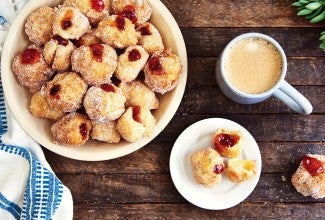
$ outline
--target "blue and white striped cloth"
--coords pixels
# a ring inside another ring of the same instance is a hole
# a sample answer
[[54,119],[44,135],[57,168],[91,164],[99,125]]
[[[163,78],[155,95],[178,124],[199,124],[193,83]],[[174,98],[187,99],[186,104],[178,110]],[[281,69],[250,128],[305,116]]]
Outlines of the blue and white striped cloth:
[[[5,105],[1,81],[0,82],[0,133],[1,137],[0,144],[0,220],[15,219],[58,219],[63,220],[68,219],[72,219],[73,211],[73,203],[71,194],[68,188],[65,187],[55,175],[47,162],[40,146],[22,130]],[[0,55],[2,50],[2,46],[6,34],[10,25],[14,19],[17,13],[26,2],[26,0],[0,0]]]

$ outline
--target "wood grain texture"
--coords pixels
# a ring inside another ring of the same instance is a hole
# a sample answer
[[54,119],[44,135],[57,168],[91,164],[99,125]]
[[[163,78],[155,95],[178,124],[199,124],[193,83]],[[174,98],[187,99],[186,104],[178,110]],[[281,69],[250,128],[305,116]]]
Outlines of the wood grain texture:
[[[71,191],[76,201],[84,203],[123,203],[172,203],[170,204],[186,203],[186,200],[179,194],[174,185],[169,174],[135,174],[107,174],[103,175],[89,174],[72,174],[58,175],[61,180]],[[285,203],[287,202],[294,203],[311,202],[309,203],[325,202],[325,198],[316,200],[309,197],[305,197],[296,191],[291,182],[292,173],[274,174],[265,174],[260,175],[260,179],[254,191],[247,197],[246,201],[255,203],[260,202]],[[224,176],[223,178],[228,178]]]
[[319,40],[320,34],[325,28],[315,27],[310,28],[182,28],[181,30],[185,41],[188,54],[191,57],[217,57],[228,42],[238,35],[249,32],[257,32],[269,35],[279,42],[279,43],[283,48],[287,56],[292,57],[315,57],[324,56],[325,54],[319,47],[320,42]]
[[290,5],[295,1],[289,0],[283,0],[279,1],[269,0],[252,1],[238,0],[234,0],[230,1],[226,0],[182,0],[178,1],[168,0],[161,0],[171,12],[180,26],[183,27],[304,27],[313,26],[308,21],[303,18],[296,16],[297,12],[296,7]]
[[247,218],[258,219],[265,218],[269,219],[277,218],[280,216],[284,219],[291,219],[295,218],[306,219],[319,219],[323,218],[325,214],[325,210],[322,203],[311,204],[307,206],[303,204],[287,204],[277,203],[273,204],[268,202],[264,203],[252,203],[244,202],[232,208],[225,210],[211,211],[202,209],[189,204],[179,204],[175,205],[171,204],[85,204],[79,203],[75,204],[75,214],[74,219],[94,220],[113,219],[146,219],[150,220],[161,219],[205,219],[210,220],[218,218],[219,219],[240,219]]
[[[288,57],[288,69],[286,79],[290,84],[295,85],[303,85],[318,86],[325,85],[325,65],[323,65],[325,62],[325,57]],[[187,84],[188,86],[197,85],[203,86],[208,85],[217,85],[215,77],[215,72],[217,57],[189,57],[188,62],[188,73]]]
[[[148,173],[153,174],[164,174],[169,173],[169,158],[174,142],[164,143],[158,143],[154,142],[133,153],[120,158],[108,161],[92,162],[74,160],[65,158],[50,151],[45,149],[44,150],[47,161],[52,165],[54,172],[60,175],[69,174],[95,174],[99,175],[110,174],[130,174],[134,173],[139,174],[144,174]],[[322,142],[272,142],[258,142],[261,153],[263,164],[262,169],[262,173],[293,173],[297,168],[303,155],[310,153],[315,154],[325,154],[325,149]]]

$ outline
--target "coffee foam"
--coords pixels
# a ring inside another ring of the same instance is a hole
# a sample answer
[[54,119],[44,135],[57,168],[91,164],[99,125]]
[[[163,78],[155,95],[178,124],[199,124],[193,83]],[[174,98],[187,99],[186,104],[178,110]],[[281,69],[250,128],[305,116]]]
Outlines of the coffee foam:
[[225,64],[225,72],[228,79],[234,87],[243,92],[253,94],[257,94],[265,92],[272,88],[276,83],[279,80],[282,69],[282,59],[280,53],[274,45],[264,39],[256,38],[246,38],[237,42],[231,47],[226,55]]

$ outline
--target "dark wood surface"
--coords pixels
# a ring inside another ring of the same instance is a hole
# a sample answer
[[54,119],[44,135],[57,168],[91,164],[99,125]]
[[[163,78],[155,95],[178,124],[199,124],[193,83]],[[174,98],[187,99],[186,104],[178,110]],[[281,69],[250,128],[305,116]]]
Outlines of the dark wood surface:
[[[292,0],[251,0],[247,1],[239,0],[162,0],[174,16],[180,27],[187,47],[189,68],[187,85],[183,100],[175,116],[163,132],[149,144],[132,154],[111,161],[86,162],[69,159],[55,154],[44,149],[46,157],[54,171],[66,186],[70,188],[74,199],[74,219],[191,219],[240,218],[263,218],[267,217],[280,218],[325,218],[325,199],[316,200],[310,197],[304,197],[295,190],[290,181],[303,155],[310,153],[325,154],[325,53],[319,49],[319,34],[325,30],[325,24],[312,25],[302,18],[296,17],[296,9],[291,6]],[[262,156],[262,174],[257,186],[251,195],[239,205],[223,211],[209,211],[191,205],[180,195],[174,186],[169,173],[169,157],[174,141],[185,128],[198,120],[212,117],[220,117],[230,119],[240,124],[249,130],[258,142]],[[239,34],[252,31],[264,33],[276,38],[283,47],[288,57],[288,68],[287,81],[293,85],[310,100],[314,108],[313,114],[306,116],[296,114],[274,97],[262,103],[253,105],[242,105],[232,102],[223,95],[217,86],[214,76],[215,61],[222,49],[231,39]]]

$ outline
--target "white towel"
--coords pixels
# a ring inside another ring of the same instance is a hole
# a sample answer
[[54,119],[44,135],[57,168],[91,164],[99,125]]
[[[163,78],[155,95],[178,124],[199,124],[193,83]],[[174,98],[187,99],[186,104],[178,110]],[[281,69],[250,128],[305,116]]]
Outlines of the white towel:
[[[38,144],[23,131],[12,115],[9,110],[5,105],[2,87],[2,83],[0,83],[0,133],[1,137],[0,144],[0,219],[57,219],[59,220],[72,219],[73,213],[73,202],[71,194],[68,188],[63,185],[53,172],[45,157],[41,148]],[[26,0],[0,0],[0,54],[1,54],[4,38],[8,31],[10,25],[18,12],[26,2]]]

